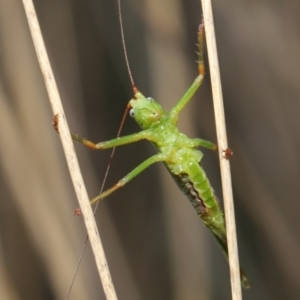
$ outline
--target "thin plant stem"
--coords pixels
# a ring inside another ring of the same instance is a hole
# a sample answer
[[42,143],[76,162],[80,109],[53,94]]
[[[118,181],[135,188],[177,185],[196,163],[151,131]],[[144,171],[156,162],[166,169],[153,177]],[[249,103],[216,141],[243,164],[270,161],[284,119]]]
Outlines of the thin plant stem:
[[222,185],[223,194],[227,236],[229,263],[232,297],[233,300],[241,300],[242,298],[240,274],[237,241],[234,208],[229,160],[224,158],[221,149],[227,149],[227,139],[225,119],[223,100],[222,93],[220,74],[217,51],[211,0],[201,0],[205,27],[209,64],[211,79],[214,108],[218,143]]
[[87,231],[94,255],[97,267],[101,280],[106,298],[110,300],[117,299],[117,297],[109,270],[105,255],[97,227],[83,180],[79,167],[70,133],[57,87],[47,53],[36,14],[32,0],[23,0],[23,2],[29,26],[36,52],[47,90],[54,115],[58,117],[57,125],[66,158],[74,187],[83,216]]

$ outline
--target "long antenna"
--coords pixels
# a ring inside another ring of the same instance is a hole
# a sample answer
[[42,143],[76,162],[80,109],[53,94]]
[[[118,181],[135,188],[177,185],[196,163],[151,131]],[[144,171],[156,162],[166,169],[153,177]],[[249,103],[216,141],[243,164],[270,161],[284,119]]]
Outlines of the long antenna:
[[[135,86],[131,72],[128,59],[125,42],[122,17],[120,0],[118,0],[118,12],[120,24],[122,43],[123,48],[128,72],[133,90],[134,95],[138,90]],[[87,235],[81,250],[81,252],[76,266],[72,280],[69,287],[66,299],[68,300],[70,297],[71,292],[73,288],[79,269],[87,243],[89,239],[89,236]],[[103,192],[104,188],[110,168],[111,164],[116,148],[114,147],[111,152],[105,173],[100,190],[99,195]],[[125,121],[127,115],[130,108],[128,105],[125,110],[117,133],[117,137],[119,137]],[[93,212],[95,214],[97,210],[99,203],[98,201]]]
[[[70,298],[70,295],[74,285],[79,269],[87,243],[89,239],[89,238],[88,234],[86,237],[79,256],[72,280],[69,287],[66,299],[67,300]],[[111,164],[116,148],[117,147],[114,147],[111,152],[107,166],[105,173],[100,190],[99,195],[103,192],[104,188],[107,178],[110,168]],[[128,107],[126,107],[117,133],[117,137],[119,137],[121,133],[126,117],[128,114]],[[95,216],[99,203],[100,202],[97,202],[93,211],[93,212]]]
[[120,26],[121,34],[122,44],[125,57],[125,59],[127,67],[128,72],[130,79],[134,94],[138,91],[134,83],[134,82],[130,67],[127,52],[125,42],[124,32],[122,16],[121,7],[121,0],[118,0],[118,10]]

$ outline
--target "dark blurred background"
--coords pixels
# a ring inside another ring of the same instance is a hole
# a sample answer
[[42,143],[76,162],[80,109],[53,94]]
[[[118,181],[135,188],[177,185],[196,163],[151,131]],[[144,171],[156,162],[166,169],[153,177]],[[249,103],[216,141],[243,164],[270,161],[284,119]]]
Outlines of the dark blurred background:
[[[213,5],[229,142],[229,146],[234,152],[231,162],[236,213],[240,259],[252,282],[252,289],[243,293],[243,299],[300,299],[300,224],[299,217],[300,173],[299,144],[300,52],[300,1],[244,1],[213,1]],[[0,7],[0,135],[1,175],[0,186],[0,299],[65,299],[85,236],[85,230],[82,218],[72,216],[77,205],[59,138],[51,124],[53,117],[37,61],[22,4],[19,0],[2,0]],[[151,167],[125,187],[100,204],[97,214],[99,228],[119,299],[175,299],[230,299],[230,286],[227,262],[210,234],[199,220],[192,207],[173,182],[161,163]],[[125,107],[132,94],[122,49],[116,1],[91,0],[53,1],[34,0],[36,9],[71,130],[94,141],[103,141],[115,137]],[[155,1],[122,0],[125,36],[130,64],[136,85],[147,96],[152,96],[168,110],[175,105],[197,74],[197,29],[201,19],[200,1],[192,0]],[[205,83],[180,117],[179,128],[190,136],[216,141],[208,67]],[[147,141],[117,148],[106,187],[111,185],[156,151]],[[75,145],[90,197],[95,196],[99,191],[110,151],[94,152],[80,145]],[[88,245],[70,299],[105,299]],[[203,165],[217,194],[221,198],[220,178],[217,154],[204,149]],[[138,127],[129,117],[123,130],[123,135],[139,131]]]

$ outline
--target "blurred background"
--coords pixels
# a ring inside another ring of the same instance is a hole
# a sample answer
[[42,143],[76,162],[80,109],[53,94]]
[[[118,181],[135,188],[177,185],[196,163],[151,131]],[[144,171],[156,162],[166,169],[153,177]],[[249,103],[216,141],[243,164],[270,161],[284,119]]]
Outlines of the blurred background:
[[[300,299],[300,226],[299,215],[300,175],[299,150],[300,46],[300,4],[296,1],[213,1],[213,5],[229,142],[234,154],[231,160],[240,260],[252,283],[252,289],[243,292],[243,299]],[[82,218],[73,216],[74,209],[78,206],[59,139],[51,124],[53,117],[26,20],[22,2],[18,0],[2,0],[0,12],[0,157],[1,161],[0,200],[0,299],[65,299],[86,234]],[[120,299],[190,299],[231,299],[228,265],[211,235],[199,220],[192,207],[174,183],[161,163],[148,169],[129,184],[101,203],[96,216],[114,283]],[[34,2],[71,131],[97,142],[115,138],[125,106],[133,95],[122,49],[116,1],[92,0],[49,1],[35,0]],[[141,92],[156,99],[167,110],[173,107],[197,75],[197,30],[202,15],[200,1],[192,0],[155,1],[121,0],[127,50],[133,77]],[[208,65],[206,60],[207,72],[204,84],[180,117],[179,128],[190,136],[216,141]],[[146,158],[156,153],[154,147],[145,141],[117,148],[106,187],[111,186]],[[75,144],[90,198],[99,193],[110,151],[97,152]],[[105,299],[88,244],[70,299]],[[204,150],[202,163],[218,196],[222,199],[217,153]],[[139,131],[138,127],[129,117],[123,130],[124,135]]]

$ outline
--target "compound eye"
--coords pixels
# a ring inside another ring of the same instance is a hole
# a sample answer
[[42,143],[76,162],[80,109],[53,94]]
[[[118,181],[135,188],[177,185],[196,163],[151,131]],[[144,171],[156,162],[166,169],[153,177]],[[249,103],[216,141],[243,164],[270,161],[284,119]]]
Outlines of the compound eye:
[[134,109],[130,109],[129,114],[131,118],[134,118]]

